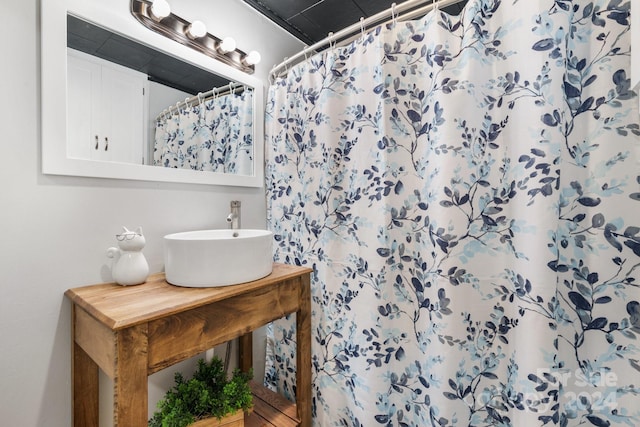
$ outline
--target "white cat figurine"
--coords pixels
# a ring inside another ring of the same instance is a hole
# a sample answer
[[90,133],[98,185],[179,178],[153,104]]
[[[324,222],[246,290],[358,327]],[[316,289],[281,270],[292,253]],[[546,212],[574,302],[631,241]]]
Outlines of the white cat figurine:
[[149,270],[148,264],[142,252],[141,252],[146,242],[142,232],[142,228],[138,227],[135,231],[130,231],[125,227],[123,227],[123,233],[116,235],[119,248],[113,247],[108,248],[107,255],[109,258],[113,258],[112,271],[113,280],[117,283],[125,286],[141,284],[145,282],[148,276]]

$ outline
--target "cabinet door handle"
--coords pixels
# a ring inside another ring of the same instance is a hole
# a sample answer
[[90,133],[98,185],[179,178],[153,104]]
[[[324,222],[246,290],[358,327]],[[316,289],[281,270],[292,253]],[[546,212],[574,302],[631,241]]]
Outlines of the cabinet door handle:
[[108,151],[109,144],[108,137],[105,137],[105,151]]
[[98,150],[99,146],[99,139],[98,135],[95,135],[95,150]]

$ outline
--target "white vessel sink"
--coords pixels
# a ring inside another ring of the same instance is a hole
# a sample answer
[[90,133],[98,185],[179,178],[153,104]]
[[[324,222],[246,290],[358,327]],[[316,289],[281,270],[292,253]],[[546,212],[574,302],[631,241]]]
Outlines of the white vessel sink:
[[164,256],[166,281],[174,285],[189,287],[216,287],[237,284],[252,281],[269,275],[272,271],[273,260],[272,249],[273,236],[271,231],[246,229],[213,229],[169,234],[164,237],[165,245]]

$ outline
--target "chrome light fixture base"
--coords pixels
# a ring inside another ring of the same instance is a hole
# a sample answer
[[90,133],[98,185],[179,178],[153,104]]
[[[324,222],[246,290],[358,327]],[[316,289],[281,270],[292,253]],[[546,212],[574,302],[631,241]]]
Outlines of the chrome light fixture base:
[[223,52],[219,47],[223,41],[207,32],[204,36],[196,38],[188,36],[191,23],[172,13],[161,19],[156,18],[153,14],[151,10],[152,3],[145,0],[131,0],[131,14],[144,26],[177,42],[190,47],[213,58],[244,72],[249,74],[253,74],[255,70],[255,65],[247,63],[246,59],[248,55],[244,52],[238,49],[227,52]]

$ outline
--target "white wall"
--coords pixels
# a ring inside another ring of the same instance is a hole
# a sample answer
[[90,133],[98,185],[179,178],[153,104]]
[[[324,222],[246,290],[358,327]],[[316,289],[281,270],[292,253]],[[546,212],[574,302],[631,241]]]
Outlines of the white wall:
[[[39,0],[8,1],[1,0],[0,15],[7,18],[0,30],[2,61],[0,80],[3,95],[0,107],[0,144],[3,161],[0,167],[0,379],[0,425],[21,427],[71,427],[70,344],[70,305],[63,295],[66,289],[103,281],[109,264],[105,252],[122,226],[143,226],[147,242],[144,252],[153,273],[162,270],[162,235],[174,231],[224,226],[230,200],[237,199],[243,202],[243,225],[247,227],[265,227],[265,198],[263,189],[234,188],[67,177],[42,175],[40,171],[39,6]],[[258,49],[264,60],[257,68],[257,76],[264,79],[272,66],[299,49],[300,43],[237,0],[201,1],[203,10],[210,18],[210,32],[217,34],[215,24],[233,28],[241,50]],[[172,374],[154,379],[154,387],[170,386]],[[181,0],[173,0],[174,8],[178,12]]]

